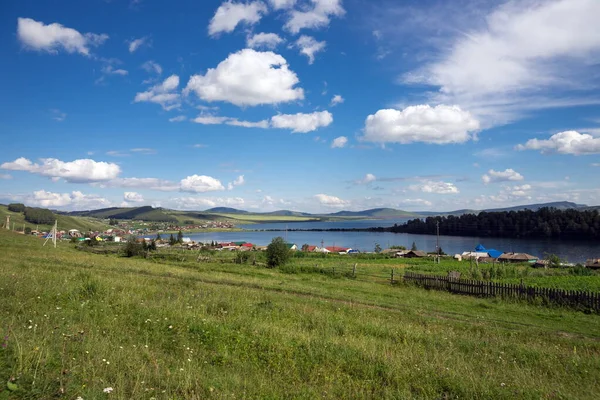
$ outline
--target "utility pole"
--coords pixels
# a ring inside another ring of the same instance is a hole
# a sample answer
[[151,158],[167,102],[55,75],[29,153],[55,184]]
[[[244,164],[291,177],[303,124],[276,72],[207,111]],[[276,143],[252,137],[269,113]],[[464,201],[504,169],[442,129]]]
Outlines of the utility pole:
[[439,265],[440,261],[440,254],[439,237],[439,221],[436,221],[437,239],[436,249],[437,257],[437,262]]

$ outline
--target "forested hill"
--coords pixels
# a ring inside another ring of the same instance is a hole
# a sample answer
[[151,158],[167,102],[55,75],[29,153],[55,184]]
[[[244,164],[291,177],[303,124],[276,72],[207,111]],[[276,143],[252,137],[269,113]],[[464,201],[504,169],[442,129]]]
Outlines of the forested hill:
[[553,238],[576,239],[600,239],[600,213],[596,210],[589,210],[581,211],[572,209],[562,210],[551,208],[543,208],[537,211],[481,212],[477,215],[471,214],[430,217],[424,219],[413,219],[402,225],[395,225],[389,228],[373,228],[373,230],[401,233],[426,234],[436,234],[436,226],[439,221],[439,235],[498,237],[523,238]]

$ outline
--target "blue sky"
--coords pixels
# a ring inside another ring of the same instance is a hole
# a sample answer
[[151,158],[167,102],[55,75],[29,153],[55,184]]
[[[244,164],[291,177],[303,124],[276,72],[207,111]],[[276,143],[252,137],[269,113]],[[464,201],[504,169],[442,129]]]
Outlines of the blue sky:
[[600,57],[600,2],[593,0],[454,1],[328,0],[196,1],[121,0],[55,1],[8,0],[0,4],[0,73],[5,77],[1,94],[0,129],[4,138],[0,160],[0,201],[69,210],[142,205],[201,210],[220,205],[259,211],[286,209],[316,212],[388,207],[411,210],[478,209],[563,200],[600,205],[600,76],[598,68]]

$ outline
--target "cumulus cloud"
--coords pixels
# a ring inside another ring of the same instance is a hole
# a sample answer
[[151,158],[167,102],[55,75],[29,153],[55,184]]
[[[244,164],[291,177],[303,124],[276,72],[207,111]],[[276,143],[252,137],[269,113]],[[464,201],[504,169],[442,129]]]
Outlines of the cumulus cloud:
[[213,191],[221,191],[225,189],[220,181],[212,177],[204,175],[193,175],[185,178],[181,180],[180,185],[180,189],[182,192],[201,193]]
[[141,37],[143,38],[134,39],[128,42],[128,49],[130,53],[134,52],[144,45],[148,45],[149,44],[148,39],[148,37]]
[[502,123],[519,116],[523,111],[551,106],[558,100],[562,104],[581,101],[582,99],[564,99],[562,92],[553,89],[579,90],[589,88],[589,79],[598,59],[600,48],[600,37],[595,26],[600,15],[600,2],[592,0],[557,0],[553,1],[512,1],[504,2],[483,18],[478,18],[477,28],[469,29],[463,25],[455,30],[460,31],[451,44],[444,40],[439,54],[431,58],[437,60],[404,76],[404,82],[433,85],[441,89],[434,98],[441,102],[459,104],[466,107],[480,117],[485,116],[493,123],[498,122]]
[[292,8],[295,4],[297,0],[268,0],[271,6],[272,7],[276,10],[287,9]]
[[303,89],[293,87],[300,82],[297,75],[289,69],[286,60],[281,56],[272,52],[259,52],[252,49],[244,49],[230,55],[215,68],[208,69],[205,75],[193,75],[188,82],[184,93],[195,92],[199,98],[209,102],[218,101],[224,101],[240,106],[254,106],[264,104],[275,104],[304,99]]
[[124,200],[127,202],[133,202],[140,203],[144,202],[144,198],[142,197],[144,196],[139,193],[135,192],[124,192]]
[[209,24],[208,30],[209,35],[213,36],[223,32],[229,33],[233,31],[239,23],[244,23],[250,25],[256,24],[268,11],[264,3],[257,1],[246,3],[235,3],[232,1],[226,1],[219,6]]
[[329,25],[331,17],[341,17],[346,13],[342,5],[342,0],[311,0],[313,6],[306,9],[290,11],[288,20],[284,26],[285,29],[294,34],[296,34],[302,29],[316,29],[325,27]]
[[180,103],[180,95],[175,91],[179,85],[179,77],[174,74],[164,80],[162,83],[155,85],[147,91],[143,92],[137,93],[134,99],[134,102],[150,102],[159,104],[166,110],[170,110],[179,107]]
[[9,170],[22,171],[26,171],[31,173],[56,179],[62,178],[69,182],[76,183],[106,181],[115,178],[120,174],[121,170],[117,164],[104,162],[99,162],[89,159],[79,159],[69,162],[65,162],[57,159],[51,158],[40,159],[40,164],[34,163],[28,159],[21,157],[12,162],[7,162],[0,165],[0,168]]
[[209,115],[202,115],[193,119],[192,121],[199,124],[208,125],[215,125],[222,124],[226,121],[229,120],[229,117],[224,117]]
[[17,31],[17,36],[22,45],[28,49],[36,51],[45,51],[49,53],[56,54],[59,50],[63,50],[69,53],[78,53],[86,56],[90,56],[90,48],[101,45],[108,39],[108,35],[102,34],[87,33],[83,34],[74,29],[65,27],[59,23],[45,24],[29,18],[18,18]]
[[225,124],[233,126],[245,127],[248,128],[261,128],[265,129],[269,128],[269,121],[265,120],[257,121],[256,122],[250,121],[239,120],[235,118],[230,118],[225,121]]
[[331,148],[342,148],[346,146],[348,141],[347,137],[343,136],[341,136],[334,139],[331,144]]
[[524,179],[524,178],[521,174],[517,172],[512,169],[507,169],[503,171],[497,171],[490,169],[487,174],[482,175],[482,181],[486,184],[498,182],[511,181],[520,181]]
[[66,208],[74,210],[90,209],[95,208],[110,206],[111,202],[101,196],[93,194],[85,194],[80,191],[74,191],[70,193],[56,193],[43,190],[39,190],[27,195],[22,195],[12,196],[13,200],[21,201],[27,205],[36,207],[51,208]]
[[430,201],[423,199],[418,198],[416,199],[406,199],[402,200],[399,204],[399,206],[416,206],[414,205],[421,206],[425,206],[429,207],[433,205],[434,204]]
[[245,182],[244,175],[240,175],[232,182],[228,183],[228,190],[233,190],[234,188],[234,187],[243,185]]
[[247,47],[252,48],[265,48],[271,50],[275,48],[284,41],[280,36],[274,33],[258,33],[251,36],[248,36],[246,41]]
[[330,102],[330,106],[332,107],[338,105],[338,104],[342,104],[345,100],[342,96],[338,94],[339,95],[334,95]]
[[404,110],[384,109],[377,111],[374,115],[370,115],[366,118],[363,140],[372,142],[385,143],[396,143],[407,144],[415,142],[420,142],[438,144],[463,143],[476,137],[476,132],[480,126],[478,121],[468,112],[457,106],[440,105],[433,107],[426,105],[408,106]]
[[336,208],[342,208],[346,206],[350,205],[350,201],[344,200],[338,197],[324,194],[318,194],[314,196],[320,204],[327,207]]
[[324,50],[326,46],[326,42],[324,41],[319,42],[312,37],[306,35],[302,35],[296,42],[296,46],[300,51],[300,53],[308,57],[309,64],[313,64],[315,59],[315,54]]
[[408,186],[411,191],[418,191],[426,193],[445,194],[459,194],[459,189],[452,183],[445,182],[441,181],[425,181],[420,183]]
[[305,133],[313,131],[321,127],[325,127],[329,125],[333,122],[333,117],[331,113],[327,111],[322,111],[320,112],[315,112],[308,114],[303,113],[291,114],[282,114],[276,115],[271,118],[271,125],[275,128],[290,129],[295,133]]
[[565,131],[553,135],[548,139],[530,139],[523,145],[517,145],[516,150],[540,150],[542,153],[555,152],[563,154],[582,155],[591,154],[600,154],[600,137],[595,137],[589,134],[583,134],[576,131]]

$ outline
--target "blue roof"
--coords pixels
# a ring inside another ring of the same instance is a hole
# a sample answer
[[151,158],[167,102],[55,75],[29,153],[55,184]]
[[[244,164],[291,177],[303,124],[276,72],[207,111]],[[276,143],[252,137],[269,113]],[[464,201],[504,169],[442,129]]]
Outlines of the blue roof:
[[503,253],[504,252],[493,249],[490,249],[486,250],[490,257],[495,258],[496,258],[500,257]]
[[475,249],[475,251],[479,252],[483,252],[487,250],[485,248],[482,244],[478,244]]

